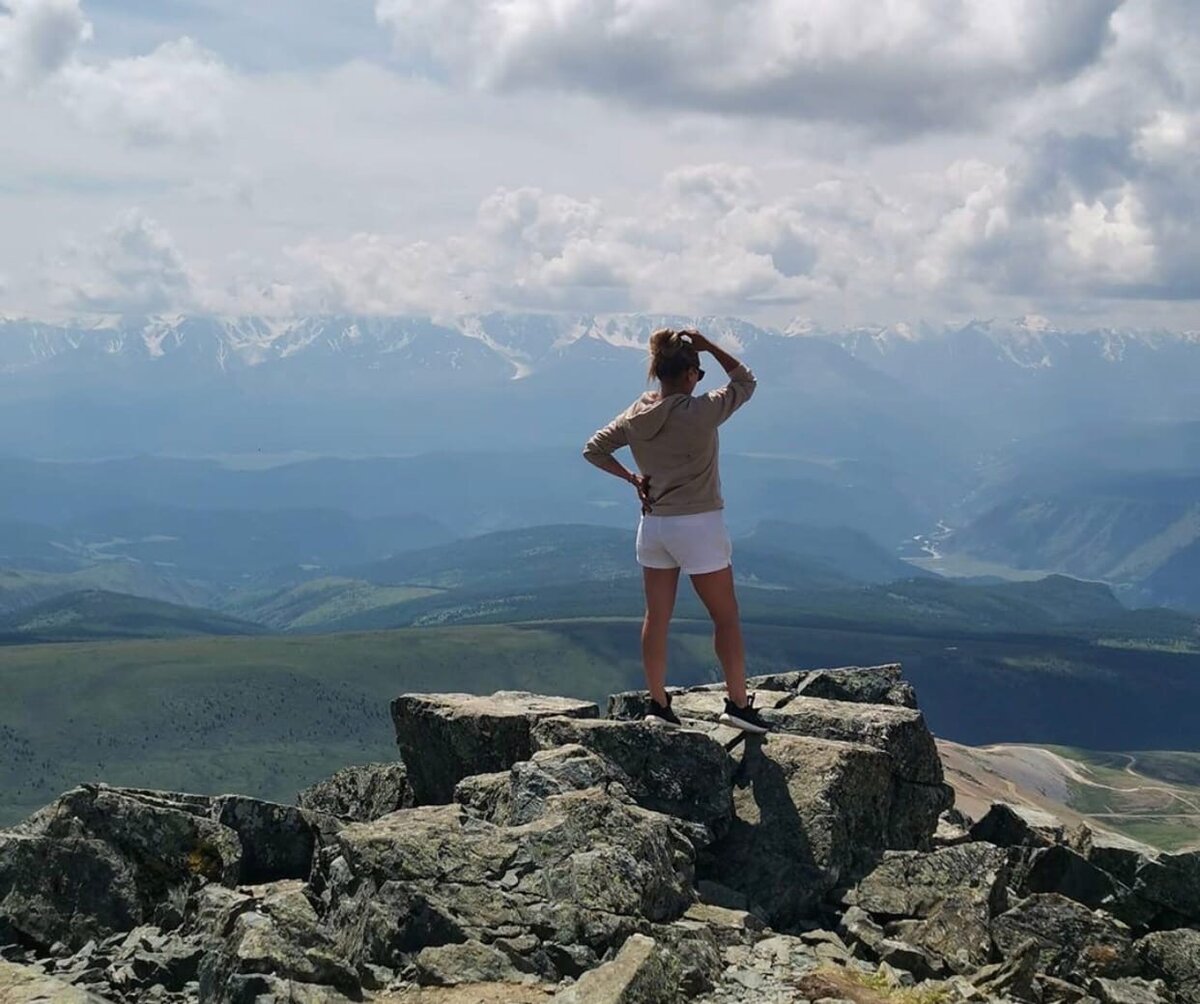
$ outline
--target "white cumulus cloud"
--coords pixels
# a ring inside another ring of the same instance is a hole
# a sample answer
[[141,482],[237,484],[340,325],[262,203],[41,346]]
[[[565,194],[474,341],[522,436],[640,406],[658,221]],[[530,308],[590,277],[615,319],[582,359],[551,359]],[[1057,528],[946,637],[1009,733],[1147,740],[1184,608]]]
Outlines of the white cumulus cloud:
[[232,90],[232,76],[220,60],[188,37],[163,44],[147,55],[113,60],[99,65],[77,62],[65,66],[58,76],[63,102],[82,122],[95,129],[116,128],[135,141],[148,143],[204,141],[219,137],[224,120],[224,106]]
[[981,121],[995,113],[997,103],[1075,77],[1100,58],[1110,38],[1110,19],[1124,0],[867,0],[798,3],[793,0],[425,0],[376,0],[376,18],[393,32],[398,51],[449,76],[487,88],[573,89],[634,103],[714,112],[855,123],[883,133],[902,134]]
[[474,228],[444,241],[407,242],[396,236],[362,233],[340,241],[311,240],[290,249],[290,257],[308,270],[307,281],[321,287],[326,308],[375,313],[507,308],[621,310],[743,309],[756,302],[799,303],[833,283],[819,268],[820,250],[808,237],[807,210],[802,199],[766,200],[751,169],[715,163],[668,173],[659,190],[642,198],[632,211],[618,212],[593,199],[585,201],[535,188],[498,189],[480,203]]
[[35,84],[59,71],[73,56],[80,45],[91,36],[92,27],[80,7],[79,0],[4,0],[0,5],[0,79],[24,85]]
[[64,249],[50,267],[47,279],[52,288],[52,297],[60,307],[73,312],[149,313],[188,309],[196,306],[194,277],[170,235],[160,224],[137,210],[131,210],[124,214],[96,240],[88,243],[73,242]]
[[82,124],[95,131],[116,133],[135,143],[197,143],[220,135],[234,80],[231,72],[218,57],[187,37],[164,43],[146,55],[110,59],[89,58],[85,43],[92,38],[93,28],[77,0],[0,0],[0,82],[26,90],[41,89],[55,96]]

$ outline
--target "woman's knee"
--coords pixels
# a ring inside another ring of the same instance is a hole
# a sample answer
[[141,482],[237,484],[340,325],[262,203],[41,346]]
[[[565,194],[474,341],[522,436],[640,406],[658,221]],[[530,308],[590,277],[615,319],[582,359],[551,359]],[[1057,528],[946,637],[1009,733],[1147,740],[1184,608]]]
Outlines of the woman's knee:
[[740,630],[740,617],[736,609],[730,613],[728,612],[723,612],[719,615],[713,615],[712,620],[715,630],[722,633]]
[[666,630],[672,618],[672,610],[656,610],[646,609],[644,616],[644,623],[647,629],[656,630]]

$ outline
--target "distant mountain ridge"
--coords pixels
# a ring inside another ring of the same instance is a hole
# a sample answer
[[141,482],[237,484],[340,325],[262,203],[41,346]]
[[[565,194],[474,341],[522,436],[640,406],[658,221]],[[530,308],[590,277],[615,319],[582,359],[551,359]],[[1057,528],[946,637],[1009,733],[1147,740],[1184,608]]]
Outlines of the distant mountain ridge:
[[88,640],[253,635],[264,633],[263,626],[214,611],[168,603],[104,590],[83,590],[48,599],[0,618],[0,641],[23,644],[34,642],[64,642]]
[[694,326],[746,349],[766,339],[821,339],[835,343],[860,360],[877,361],[916,351],[938,350],[949,342],[992,346],[997,356],[1020,369],[1042,369],[1088,358],[1118,365],[1133,353],[1183,347],[1200,353],[1200,331],[1101,327],[1074,331],[1057,327],[1034,315],[1007,322],[975,319],[965,324],[898,324],[829,329],[802,321],[778,329],[728,317],[656,314],[538,314],[492,313],[463,315],[445,320],[421,316],[318,315],[293,317],[176,315],[106,316],[56,323],[17,318],[0,318],[0,374],[60,366],[68,358],[185,361],[226,372],[277,363],[303,355],[365,359],[389,356],[465,372],[491,365],[520,379],[573,351],[604,355],[614,350],[644,350],[651,331],[660,326]]
[[948,538],[947,547],[984,559],[1027,569],[1052,568],[1121,585],[1132,600],[1200,611],[1200,477],[1173,473],[1155,476],[1142,474],[1094,479],[1037,492],[1019,493],[994,506]]
[[[659,326],[696,326],[739,351],[760,376],[760,398],[731,428],[731,442],[744,451],[879,461],[912,469],[913,477],[932,485],[943,479],[945,501],[960,497],[978,457],[1012,442],[1089,424],[1200,420],[1200,333],[1096,329],[1068,332],[1033,319],[911,326],[902,324],[829,330],[800,321],[780,330],[729,317],[652,314],[571,315],[494,313],[451,318],[330,316],[291,318],[184,316],[112,317],[64,324],[0,319],[0,452],[26,457],[89,458],[140,453],[186,455],[299,451],[343,456],[390,455],[484,447],[537,448],[575,443],[645,388],[644,351],[650,333]],[[722,375],[714,371],[703,386],[716,386]]]

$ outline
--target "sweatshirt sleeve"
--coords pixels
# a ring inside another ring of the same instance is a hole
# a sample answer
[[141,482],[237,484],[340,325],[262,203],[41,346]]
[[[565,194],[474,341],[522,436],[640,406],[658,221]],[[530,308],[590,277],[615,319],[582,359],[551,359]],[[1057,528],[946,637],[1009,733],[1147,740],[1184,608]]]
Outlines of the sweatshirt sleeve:
[[757,386],[756,378],[750,369],[744,365],[740,365],[729,374],[729,381],[725,386],[709,392],[697,399],[697,404],[705,418],[715,426],[722,424],[739,408],[751,398]]
[[611,456],[616,450],[629,444],[623,414],[595,433],[587,442],[583,451],[583,456],[591,463],[598,465],[606,458]]

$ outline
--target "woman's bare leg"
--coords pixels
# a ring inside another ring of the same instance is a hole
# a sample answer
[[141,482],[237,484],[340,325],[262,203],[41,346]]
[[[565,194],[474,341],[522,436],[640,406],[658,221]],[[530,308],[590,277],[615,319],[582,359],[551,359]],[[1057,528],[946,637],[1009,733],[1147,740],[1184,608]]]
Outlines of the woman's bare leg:
[[650,696],[661,705],[668,703],[665,689],[667,670],[668,630],[674,607],[680,573],[679,569],[660,569],[643,567],[643,572],[646,607],[641,636],[643,664]]
[[735,592],[732,565],[720,571],[691,576],[693,587],[711,616],[714,626],[714,649],[723,669],[729,698],[739,707],[746,706],[745,656],[739,609]]

